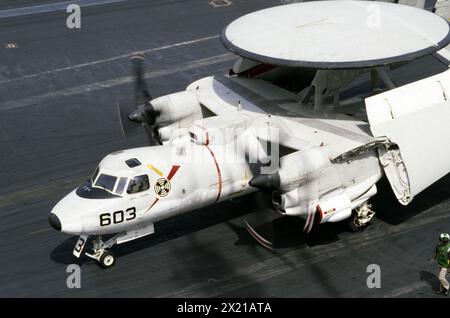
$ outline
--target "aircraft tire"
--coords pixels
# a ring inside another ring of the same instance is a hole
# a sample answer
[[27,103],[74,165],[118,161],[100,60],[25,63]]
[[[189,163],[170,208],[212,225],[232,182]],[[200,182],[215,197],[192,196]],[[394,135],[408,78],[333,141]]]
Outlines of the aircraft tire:
[[368,225],[369,224],[361,225],[363,226],[358,226],[355,222],[355,217],[352,217],[348,223],[348,228],[349,226],[350,231],[355,232],[359,232],[364,230]]
[[115,258],[114,254],[110,251],[105,251],[100,257],[98,262],[102,268],[106,269],[111,267],[114,266],[115,262]]

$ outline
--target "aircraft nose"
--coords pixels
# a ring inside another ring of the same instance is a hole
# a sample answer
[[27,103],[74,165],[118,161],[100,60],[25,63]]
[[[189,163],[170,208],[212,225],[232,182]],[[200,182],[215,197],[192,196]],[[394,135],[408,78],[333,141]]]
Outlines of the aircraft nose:
[[61,223],[57,215],[53,213],[50,213],[49,218],[49,223],[55,230],[60,231],[61,231]]

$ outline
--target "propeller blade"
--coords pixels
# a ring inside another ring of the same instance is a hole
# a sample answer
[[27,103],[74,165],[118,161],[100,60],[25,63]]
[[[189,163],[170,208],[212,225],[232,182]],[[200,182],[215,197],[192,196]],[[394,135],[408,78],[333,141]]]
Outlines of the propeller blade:
[[135,78],[135,105],[141,105],[153,99],[147,88],[146,83],[144,79],[144,63],[145,59],[142,53],[136,53],[131,55],[130,59],[133,65],[133,70]]
[[154,131],[153,127],[147,124],[143,123],[142,126],[144,127],[147,137],[149,145],[152,146],[158,145],[160,144],[156,138],[155,139]]
[[273,210],[268,196],[264,192],[259,192],[253,196],[254,211],[251,213],[246,215],[243,221],[245,228],[254,239],[260,244],[266,248],[272,250],[277,248],[278,242],[276,235],[275,223],[283,216]]
[[136,134],[137,127],[142,126],[146,133],[150,146],[161,144],[158,135],[155,124],[157,118],[160,114],[160,112],[154,108],[151,103],[152,97],[147,88],[144,78],[144,55],[141,53],[135,53],[130,56],[131,63],[133,64],[133,72],[135,80],[135,103],[133,107],[131,105],[124,109],[117,103],[117,111],[122,133],[124,137]]
[[128,106],[128,109],[123,109],[119,103],[118,100],[116,106],[116,107],[120,129],[122,134],[125,138],[129,136],[135,135],[138,131],[139,125],[137,125],[128,118],[129,114],[134,111],[133,107]]

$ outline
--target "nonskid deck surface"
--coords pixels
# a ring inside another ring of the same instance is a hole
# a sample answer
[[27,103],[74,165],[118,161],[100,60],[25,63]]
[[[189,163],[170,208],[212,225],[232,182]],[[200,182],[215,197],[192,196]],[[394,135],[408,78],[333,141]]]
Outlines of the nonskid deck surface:
[[[247,214],[267,208],[267,196],[262,194],[198,211],[156,224],[156,235],[115,247],[117,265],[106,272],[88,259],[82,258],[82,289],[67,289],[67,265],[75,262],[71,254],[76,238],[53,231],[47,221],[49,211],[59,199],[86,179],[103,156],[120,149],[145,145],[145,135],[123,140],[116,118],[116,103],[133,103],[133,90],[127,53],[146,49],[148,75],[151,92],[157,96],[184,89],[192,81],[210,75],[222,76],[235,59],[222,46],[217,36],[228,22],[248,12],[279,4],[276,0],[233,0],[231,6],[214,8],[205,1],[139,1],[94,7],[84,10],[81,30],[76,31],[65,28],[65,12],[1,20],[0,77],[0,241],[0,295],[5,297],[22,296],[138,296],[161,297],[187,296],[336,297],[433,296],[432,285],[437,285],[436,268],[427,264],[439,232],[448,230],[450,181],[448,176],[422,193],[406,208],[400,207],[384,182],[379,187],[379,194],[372,204],[379,214],[372,227],[361,233],[349,233],[343,223],[316,228],[309,237],[302,234],[302,221],[276,221],[275,228],[288,235],[280,238],[280,249],[270,251],[259,245],[245,229],[243,221]],[[433,61],[428,59],[398,71],[398,81],[405,81],[434,67]],[[382,284],[380,289],[369,289],[366,285],[368,264],[377,264],[381,266]],[[6,43],[16,43],[18,48],[4,49]]]

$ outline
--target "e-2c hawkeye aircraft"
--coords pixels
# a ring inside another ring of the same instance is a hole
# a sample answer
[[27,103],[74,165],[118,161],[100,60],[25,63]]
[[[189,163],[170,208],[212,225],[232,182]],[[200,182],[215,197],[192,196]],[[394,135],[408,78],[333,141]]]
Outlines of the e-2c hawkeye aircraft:
[[[406,205],[420,192],[448,173],[450,169],[450,77],[448,53],[445,48],[450,42],[449,22],[435,14],[415,7],[384,2],[354,1],[319,1],[285,5],[254,12],[235,20],[224,29],[221,39],[226,48],[237,55],[237,60],[226,76],[202,78],[189,85],[187,90],[153,99],[146,88],[142,56],[133,56],[136,80],[136,106],[129,110],[119,109],[123,129],[127,133],[140,124],[150,136],[151,146],[114,152],[105,157],[87,182],[73,191],[56,204],[49,217],[50,226],[61,232],[80,236],[73,253],[79,258],[90,235],[94,247],[85,254],[107,269],[116,262],[110,247],[154,233],[154,223],[173,216],[261,190],[270,195],[274,210],[283,216],[304,218],[306,233],[319,224],[347,220],[355,232],[366,227],[375,214],[368,200],[377,193],[377,181],[386,176],[399,203]],[[414,60],[425,57],[436,59],[443,70],[429,77],[397,86],[394,74]],[[246,224],[251,233],[267,247],[271,244],[259,236],[250,225]],[[106,241],[102,240],[102,235],[115,235]]]

